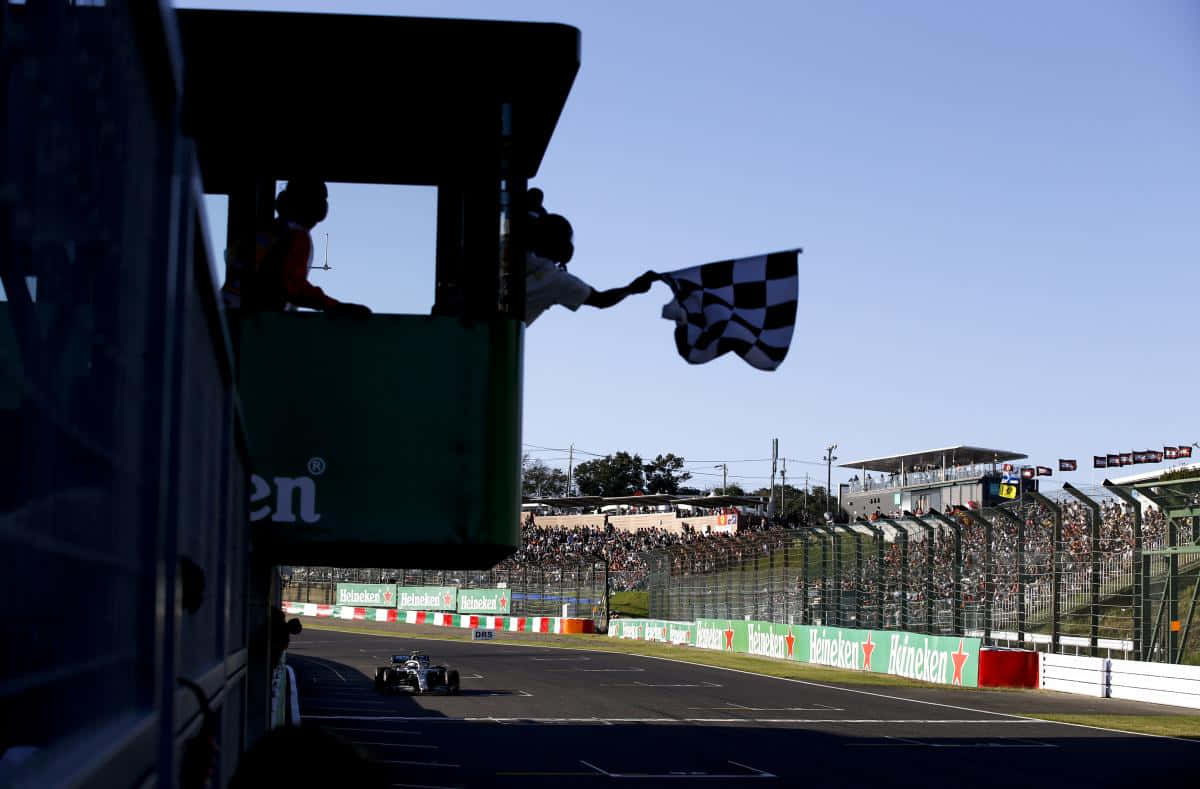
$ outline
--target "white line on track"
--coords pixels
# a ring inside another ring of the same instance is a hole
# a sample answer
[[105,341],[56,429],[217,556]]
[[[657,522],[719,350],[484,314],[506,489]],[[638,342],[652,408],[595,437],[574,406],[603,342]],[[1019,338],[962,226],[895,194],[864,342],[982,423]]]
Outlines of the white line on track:
[[462,768],[460,764],[406,760],[372,760],[376,763],[381,764],[395,764],[413,766],[418,766],[438,768]]
[[638,667],[630,667],[626,668],[599,668],[595,669],[587,668],[574,668],[552,669],[546,669],[547,672],[578,672],[601,673],[625,673],[644,672],[645,669]]
[[334,731],[349,731],[408,736],[422,736],[424,732],[408,730],[398,730],[378,728],[332,726],[326,726],[324,728]]
[[330,671],[338,677],[343,683],[347,683],[346,678],[339,672],[335,669],[323,662],[318,661],[314,660],[313,662],[322,667]]
[[458,787],[453,787],[438,785],[412,784],[407,783],[394,783],[389,786],[396,787],[403,787],[409,789],[458,789]]
[[433,750],[439,749],[440,746],[424,744],[396,743],[362,741],[356,740],[351,740],[352,744],[363,746],[391,747],[400,748],[422,749]]
[[452,723],[540,724],[549,723],[613,724],[624,723],[648,723],[671,724],[700,723],[741,723],[832,724],[875,725],[910,724],[998,724],[1023,725],[1052,722],[1033,718],[987,719],[850,719],[828,718],[738,718],[734,717],[708,718],[695,717],[683,718],[660,717],[654,718],[545,717],[495,717],[388,716],[331,715],[306,715],[306,720],[393,721],[399,722],[420,721]]
[[692,683],[650,683],[639,681],[635,681],[631,683],[604,683],[600,686],[617,687],[638,687],[661,688],[718,688],[723,687],[723,685],[706,681],[698,684]]
[[595,771],[604,777],[619,779],[686,779],[690,780],[705,779],[720,779],[724,780],[754,778],[777,778],[774,774],[728,759],[727,763],[751,771],[751,774],[739,773],[709,773],[702,771],[687,770],[671,771],[664,773],[616,773],[607,771],[585,760],[579,759],[580,763]]

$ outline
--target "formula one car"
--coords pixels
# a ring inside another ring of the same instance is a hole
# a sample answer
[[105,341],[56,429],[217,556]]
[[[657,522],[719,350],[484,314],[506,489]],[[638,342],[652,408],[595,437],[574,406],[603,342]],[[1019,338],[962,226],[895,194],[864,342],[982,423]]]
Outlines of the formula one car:
[[429,655],[416,651],[409,654],[393,655],[390,665],[376,668],[375,687],[378,692],[385,694],[389,693],[408,692],[418,694],[441,691],[451,695],[458,694],[460,687],[459,672],[444,665],[432,665]]

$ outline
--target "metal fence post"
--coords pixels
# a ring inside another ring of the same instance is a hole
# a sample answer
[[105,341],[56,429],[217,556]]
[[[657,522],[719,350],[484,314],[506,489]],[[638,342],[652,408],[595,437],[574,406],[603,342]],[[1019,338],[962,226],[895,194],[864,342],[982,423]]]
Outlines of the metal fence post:
[[901,543],[900,582],[900,605],[898,629],[904,630],[908,628],[908,531],[895,520],[891,519],[883,519],[897,531],[897,539]]
[[1038,492],[1031,492],[1027,494],[1050,511],[1053,517],[1053,527],[1051,545],[1051,561],[1052,565],[1051,586],[1051,640],[1050,651],[1056,651],[1060,645],[1061,625],[1060,619],[1061,611],[1062,542],[1062,511],[1060,506]]
[[1005,520],[1014,525],[1016,530],[1016,555],[1015,559],[1017,583],[1016,591],[1017,597],[1017,643],[1021,644],[1026,640],[1027,622],[1027,610],[1025,596],[1027,581],[1025,570],[1026,543],[1025,524],[1025,519],[1017,517],[1014,513],[1002,508],[996,508],[991,510]]
[[808,593],[809,571],[809,563],[810,559],[808,533],[803,533],[801,538],[800,612],[801,625],[812,625]]
[[934,529],[921,519],[917,518],[924,530],[926,543],[926,572],[924,581],[925,595],[925,632],[930,634],[934,633],[934,581],[933,577],[934,563]]
[[783,594],[784,612],[783,617],[786,622],[791,623],[790,598],[788,591],[790,586],[789,556],[794,542],[789,541],[783,552],[783,582],[782,586]]
[[1142,651],[1143,639],[1142,627],[1144,620],[1143,596],[1145,592],[1144,582],[1149,578],[1148,574],[1143,578],[1142,567],[1143,538],[1142,531],[1142,512],[1140,502],[1130,493],[1130,489],[1115,485],[1106,479],[1103,486],[1119,498],[1131,509],[1133,518],[1133,541],[1131,565],[1134,570],[1132,596],[1132,629],[1133,653],[1141,659],[1145,659]]
[[982,644],[987,645],[992,639],[994,598],[996,585],[995,580],[994,552],[993,548],[994,536],[993,523],[978,513],[971,513],[973,517],[984,525],[984,566],[983,613]]
[[1099,504],[1065,481],[1062,489],[1083,503],[1091,512],[1089,535],[1089,593],[1089,639],[1092,649],[1099,654],[1100,580],[1100,538],[1101,510]]
[[768,580],[767,584],[768,596],[767,621],[775,622],[774,614],[775,610],[774,604],[775,598],[774,586],[775,576],[775,551],[774,546],[771,546],[768,554]]
[[865,582],[864,571],[864,564],[862,544],[862,535],[858,532],[847,529],[852,533],[855,544],[856,570],[856,577],[854,585],[855,600],[854,617],[855,627],[861,627],[862,611],[862,590]]

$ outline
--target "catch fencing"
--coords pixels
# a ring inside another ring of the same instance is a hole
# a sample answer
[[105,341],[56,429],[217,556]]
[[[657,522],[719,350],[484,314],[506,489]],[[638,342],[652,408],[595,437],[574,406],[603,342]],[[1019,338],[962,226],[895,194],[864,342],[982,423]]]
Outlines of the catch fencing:
[[[1170,547],[1200,544],[1200,518],[1171,519],[1118,489],[1101,488],[1082,491],[1069,486],[1053,498],[1034,493],[997,509],[970,510],[736,535],[645,554],[650,617],[668,620],[708,618],[748,619],[795,624],[901,630],[931,634],[977,636],[990,645],[1020,645],[1073,653],[1165,659],[1149,596],[1171,576],[1168,557],[1145,552]],[[1186,554],[1176,560],[1174,589],[1195,582],[1200,555]]]
[[283,599],[300,603],[335,604],[337,583],[394,584],[407,587],[429,586],[456,587],[463,589],[509,589],[511,602],[510,615],[525,617],[562,617],[566,606],[567,616],[592,619],[598,632],[603,632],[607,625],[608,613],[606,587],[607,570],[604,561],[517,567],[502,566],[488,570],[448,570],[305,567],[284,568]]

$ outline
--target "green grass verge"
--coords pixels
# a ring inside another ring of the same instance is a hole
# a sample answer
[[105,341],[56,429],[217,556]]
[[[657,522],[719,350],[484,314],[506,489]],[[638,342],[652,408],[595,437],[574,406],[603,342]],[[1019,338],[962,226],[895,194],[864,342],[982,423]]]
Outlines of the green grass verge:
[[1025,717],[1037,718],[1056,722],[1071,723],[1132,732],[1200,740],[1200,715],[1170,715],[1070,714],[1052,714],[1037,712],[1024,714]]
[[[980,689],[966,689],[917,681],[891,675],[847,670],[746,655],[733,654],[640,641],[622,640],[602,635],[563,635],[514,633],[505,631],[495,640],[486,643],[583,650],[666,658],[722,668],[731,668],[767,676],[852,686],[889,687],[918,687],[967,692]],[[381,636],[430,640],[463,641],[467,632],[451,628],[448,633],[377,628],[365,625],[347,626],[326,623],[312,624],[305,621],[304,630],[327,630]],[[998,689],[981,689],[991,693]]]
[[609,601],[610,613],[620,614],[622,616],[633,618],[648,618],[649,592],[644,591],[634,591],[616,592],[611,595]]

